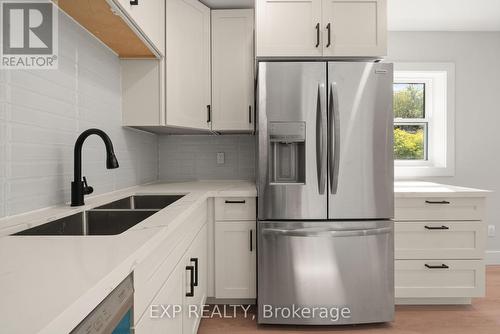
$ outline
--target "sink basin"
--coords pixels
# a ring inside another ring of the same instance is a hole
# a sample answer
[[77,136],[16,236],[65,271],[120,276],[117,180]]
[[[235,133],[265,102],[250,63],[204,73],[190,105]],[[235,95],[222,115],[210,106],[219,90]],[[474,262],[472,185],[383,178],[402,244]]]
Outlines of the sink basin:
[[13,235],[26,236],[73,236],[96,235],[116,235],[124,232],[144,220],[159,210],[132,210],[92,210],[59,219],[19,232]]
[[164,208],[178,200],[185,195],[136,195],[128,197],[97,207],[96,209],[155,209],[159,210]]
[[14,234],[12,235],[37,236],[71,236],[94,235],[115,235],[120,234],[131,228],[155,213],[183,197],[185,195],[134,195],[101,206],[93,209],[49,222]]

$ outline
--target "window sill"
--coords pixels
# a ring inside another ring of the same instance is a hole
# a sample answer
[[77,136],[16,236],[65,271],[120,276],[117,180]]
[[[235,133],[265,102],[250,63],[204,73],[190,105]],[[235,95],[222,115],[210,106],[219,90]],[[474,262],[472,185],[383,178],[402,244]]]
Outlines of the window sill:
[[396,165],[394,169],[394,179],[413,179],[416,177],[433,177],[450,176],[454,176],[454,168],[450,167],[425,166],[398,166]]

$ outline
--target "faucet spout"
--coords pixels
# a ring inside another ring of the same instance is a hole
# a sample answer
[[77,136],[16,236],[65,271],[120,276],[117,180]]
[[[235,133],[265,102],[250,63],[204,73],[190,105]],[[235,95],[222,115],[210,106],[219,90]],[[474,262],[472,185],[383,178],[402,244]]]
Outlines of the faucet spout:
[[71,184],[71,206],[79,206],[84,205],[84,195],[90,194],[94,191],[92,187],[88,186],[85,177],[82,181],[82,149],[84,141],[91,135],[98,135],[104,142],[106,150],[106,169],[114,169],[119,167],[117,159],[115,155],[112,142],[108,135],[103,131],[99,129],[88,129],[80,134],[76,141],[74,149],[74,180]]

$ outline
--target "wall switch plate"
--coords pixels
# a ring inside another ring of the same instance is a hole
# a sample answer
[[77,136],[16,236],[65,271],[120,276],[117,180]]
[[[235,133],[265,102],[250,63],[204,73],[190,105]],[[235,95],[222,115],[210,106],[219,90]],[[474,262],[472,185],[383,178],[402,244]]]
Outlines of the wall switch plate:
[[218,152],[217,155],[217,164],[224,164],[225,162],[225,156],[224,152]]
[[488,237],[495,237],[496,235],[496,226],[494,225],[488,225]]

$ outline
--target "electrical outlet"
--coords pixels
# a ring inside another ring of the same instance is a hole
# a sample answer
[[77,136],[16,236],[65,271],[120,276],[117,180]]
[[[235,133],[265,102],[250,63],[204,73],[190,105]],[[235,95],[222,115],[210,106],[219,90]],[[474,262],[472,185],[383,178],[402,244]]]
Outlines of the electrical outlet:
[[496,233],[496,229],[495,225],[488,225],[488,237],[495,237]]
[[217,164],[224,164],[225,162],[225,156],[224,152],[218,152],[217,155]]

